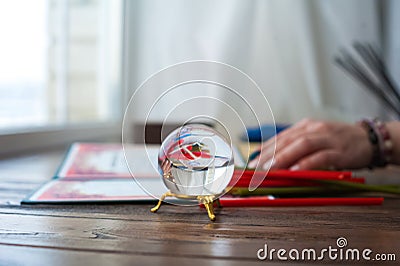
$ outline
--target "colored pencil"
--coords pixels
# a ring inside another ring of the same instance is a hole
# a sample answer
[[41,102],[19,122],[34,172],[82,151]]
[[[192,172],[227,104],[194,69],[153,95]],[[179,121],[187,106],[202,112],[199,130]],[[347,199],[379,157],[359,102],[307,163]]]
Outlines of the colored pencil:
[[303,198],[271,199],[267,197],[263,196],[261,197],[233,198],[224,197],[220,199],[220,203],[222,207],[284,207],[307,206],[336,206],[359,205],[381,205],[385,199],[382,197],[375,197],[353,198]]
[[[280,178],[273,178],[269,179],[268,177],[262,181],[259,186],[260,187],[279,187],[302,186],[319,186],[326,185],[319,182],[322,180],[318,179],[314,179],[304,180],[300,179]],[[234,179],[229,183],[228,187],[249,187],[250,181],[252,179],[246,178],[241,178],[238,180],[234,180]],[[348,182],[364,184],[366,179],[362,178],[350,178],[352,179],[348,179],[342,180]],[[340,182],[335,179],[331,180],[334,181]],[[327,179],[323,180],[327,181]]]
[[300,170],[296,171],[286,170],[278,170],[262,171],[258,171],[246,169],[247,170],[240,169],[236,169],[233,175],[233,179],[236,180],[244,178],[250,178],[250,179],[254,177],[259,178],[263,178],[265,177],[269,179],[274,178],[289,178],[312,179],[318,179],[337,180],[348,179],[353,177],[352,172],[348,171],[333,171],[311,170]]
[[231,187],[228,193],[232,195],[239,196],[270,195],[281,196],[290,195],[297,194],[295,195],[303,194],[301,195],[318,194],[323,195],[335,193],[339,194],[348,193],[373,192],[400,195],[400,186],[394,185],[370,185],[362,184],[340,181],[322,181],[322,183],[326,183],[322,186],[308,186],[278,187],[259,187],[253,191],[249,191],[247,187]]

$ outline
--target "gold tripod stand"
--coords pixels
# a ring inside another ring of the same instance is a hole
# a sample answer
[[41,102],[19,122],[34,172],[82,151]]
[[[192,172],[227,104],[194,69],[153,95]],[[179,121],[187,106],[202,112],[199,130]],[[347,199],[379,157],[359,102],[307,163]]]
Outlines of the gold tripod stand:
[[216,217],[214,213],[214,203],[216,203],[218,207],[220,207],[220,203],[219,198],[215,195],[202,195],[198,196],[180,195],[167,191],[169,192],[167,192],[161,196],[156,206],[151,209],[151,212],[156,213],[160,207],[163,201],[166,197],[173,197],[183,199],[193,200],[197,200],[199,203],[204,205],[207,211],[209,218],[211,221],[215,221]]

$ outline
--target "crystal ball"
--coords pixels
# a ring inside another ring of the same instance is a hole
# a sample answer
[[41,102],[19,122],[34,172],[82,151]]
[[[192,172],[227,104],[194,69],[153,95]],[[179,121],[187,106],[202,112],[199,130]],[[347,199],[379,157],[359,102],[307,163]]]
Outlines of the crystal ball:
[[178,196],[213,196],[223,194],[232,177],[234,169],[234,165],[233,152],[231,146],[227,141],[224,136],[212,128],[201,124],[188,124],[174,130],[166,137],[161,146],[158,157],[158,164],[160,173],[164,183],[169,190]]

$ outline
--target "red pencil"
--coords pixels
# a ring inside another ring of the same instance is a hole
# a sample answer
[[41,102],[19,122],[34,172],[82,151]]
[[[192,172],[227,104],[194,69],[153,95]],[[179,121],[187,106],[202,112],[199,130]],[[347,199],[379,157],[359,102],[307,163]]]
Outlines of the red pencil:
[[363,205],[381,205],[385,199],[383,197],[351,198],[287,198],[271,199],[267,197],[263,196],[261,197],[233,198],[225,197],[220,198],[220,203],[222,207],[257,207],[261,206],[268,207],[273,207],[308,206],[328,206]]
[[[283,178],[275,178],[271,179],[267,178],[263,180],[259,186],[260,187],[288,187],[293,186],[297,187],[304,186],[322,186],[326,184],[318,183],[319,182],[317,181],[322,179],[308,179],[310,180]],[[239,178],[241,179],[237,180],[232,179],[228,186],[231,187],[248,187],[251,179],[245,178]],[[362,178],[350,178],[352,179],[348,179],[340,180],[340,182],[343,181],[355,183],[359,183],[364,184],[366,179]],[[334,179],[331,180],[335,181],[339,181],[335,179]],[[326,180],[328,179],[323,179]]]
[[[261,187],[292,187],[313,186],[321,186],[321,184],[317,182],[300,180],[293,180],[285,179],[279,180],[275,179],[271,180],[270,179],[266,179],[262,181],[262,183],[258,186]],[[249,180],[243,179],[239,179],[236,183],[234,179],[229,183],[228,187],[249,187],[250,182],[250,178]]]
[[346,171],[331,171],[309,170],[301,170],[297,171],[285,170],[272,170],[268,172],[264,171],[244,170],[239,169],[235,170],[232,178],[236,180],[239,179],[250,179],[254,177],[261,178],[265,177],[269,179],[278,178],[296,178],[305,179],[338,180],[348,179],[352,178],[352,172]]

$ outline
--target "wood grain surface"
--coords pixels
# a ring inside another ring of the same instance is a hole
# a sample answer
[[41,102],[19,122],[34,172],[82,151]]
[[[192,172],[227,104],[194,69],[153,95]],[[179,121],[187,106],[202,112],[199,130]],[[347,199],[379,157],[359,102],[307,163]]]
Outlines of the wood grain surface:
[[[275,265],[344,264],[397,265],[400,258],[400,198],[387,198],[382,206],[313,207],[247,208],[225,208],[217,210],[217,222],[210,222],[204,210],[197,207],[179,207],[165,204],[156,215],[150,212],[151,205],[117,204],[65,205],[19,205],[20,200],[42,183],[49,180],[63,157],[61,152],[52,153],[5,160],[0,162],[0,265],[246,265],[261,264]],[[266,244],[271,248],[297,249],[312,248],[319,250],[329,246],[336,247],[336,241],[340,236],[348,240],[347,248],[370,248],[375,253],[395,253],[397,261],[388,262],[366,261],[333,261],[326,259],[322,261],[279,261],[278,259],[261,261],[257,259],[257,251]]]

